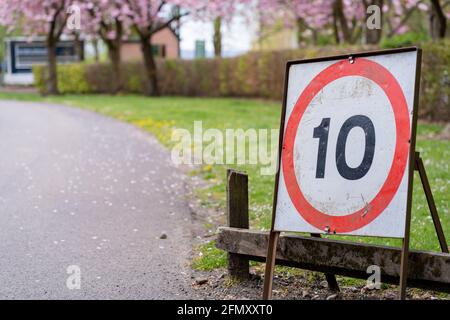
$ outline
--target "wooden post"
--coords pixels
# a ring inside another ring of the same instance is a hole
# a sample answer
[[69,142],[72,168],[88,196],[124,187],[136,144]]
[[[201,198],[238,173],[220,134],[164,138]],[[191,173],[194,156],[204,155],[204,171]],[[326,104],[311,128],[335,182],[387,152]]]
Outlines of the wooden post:
[[[291,234],[286,234],[279,237],[278,242],[281,250],[277,251],[277,265],[285,266],[323,273],[327,273],[367,280],[367,266],[377,265],[383,270],[382,279],[383,283],[398,284],[401,252],[401,248],[331,239],[310,237],[305,235]],[[410,255],[408,286],[450,293],[450,254],[426,251],[411,250]],[[218,249],[248,257],[251,261],[265,262],[272,259],[267,258],[269,238],[269,232],[265,231],[241,229],[237,228],[221,227],[219,231],[216,244]]]
[[[248,229],[249,227],[248,200],[248,178],[247,174],[230,169],[227,169],[227,225],[230,227]],[[249,278],[249,259],[240,255],[232,253],[228,253],[228,269],[229,275],[238,279],[244,280]]]

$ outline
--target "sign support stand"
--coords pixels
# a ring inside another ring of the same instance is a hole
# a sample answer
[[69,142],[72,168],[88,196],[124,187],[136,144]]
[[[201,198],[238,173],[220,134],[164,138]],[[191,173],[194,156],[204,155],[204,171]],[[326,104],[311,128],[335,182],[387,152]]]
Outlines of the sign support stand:
[[[437,210],[434,199],[423,162],[419,152],[414,152],[414,171],[418,171],[424,191],[430,212],[442,252],[449,253],[449,250]],[[407,213],[405,231],[405,237],[403,240],[403,244],[401,260],[400,279],[400,286],[399,299],[403,301],[406,297],[406,292],[408,265],[409,243],[410,234],[411,208],[409,207]],[[409,204],[412,204],[412,199],[410,199]],[[412,195],[412,188],[410,192]]]
[[433,196],[430,186],[429,182],[423,162],[419,152],[416,152],[415,170],[417,170],[419,174],[426,197],[429,208],[436,231],[442,252],[449,253],[449,249],[442,227]]
[[[402,243],[402,247],[400,267],[400,283],[399,296],[399,300],[405,300],[406,296],[407,278],[408,270],[408,261],[409,251],[410,233],[411,211],[411,207],[409,204],[409,208],[407,210],[405,228],[405,234]],[[412,190],[410,192],[412,195]],[[411,203],[413,201],[408,202]]]
[[[280,232],[275,231],[271,231],[269,235],[269,241],[265,272],[264,284],[263,295],[263,300],[271,300],[272,296],[273,275],[276,257],[276,250],[279,236]],[[331,291],[339,292],[340,290],[335,275],[330,273],[326,273],[325,275],[328,286]],[[319,237],[320,239],[320,234],[311,234],[312,237]]]
[[265,271],[264,283],[263,294],[263,300],[271,300],[272,296],[273,274],[274,270],[276,255],[277,244],[280,233],[275,231],[271,230],[269,236],[269,240],[267,256]]

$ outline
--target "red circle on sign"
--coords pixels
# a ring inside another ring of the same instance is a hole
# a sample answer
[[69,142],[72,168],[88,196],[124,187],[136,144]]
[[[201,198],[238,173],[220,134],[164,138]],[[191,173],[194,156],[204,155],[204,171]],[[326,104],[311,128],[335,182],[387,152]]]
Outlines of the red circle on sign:
[[[340,61],[328,67],[317,75],[304,90],[297,100],[286,126],[282,158],[282,167],[286,188],[293,203],[299,214],[310,224],[321,230],[329,228],[330,232],[342,233],[354,231],[368,224],[381,214],[391,201],[399,187],[406,167],[409,151],[410,127],[410,119],[407,104],[402,89],[392,74],[380,64],[364,58],[358,58],[352,64],[347,61]],[[303,115],[312,100],[321,89],[333,81],[346,76],[360,76],[370,79],[383,89],[389,100],[395,116],[396,132],[396,138],[394,158],[386,180],[373,200],[360,210],[344,216],[332,216],[318,210],[310,204],[302,193],[300,184],[296,177],[294,167],[294,144],[299,125]]]

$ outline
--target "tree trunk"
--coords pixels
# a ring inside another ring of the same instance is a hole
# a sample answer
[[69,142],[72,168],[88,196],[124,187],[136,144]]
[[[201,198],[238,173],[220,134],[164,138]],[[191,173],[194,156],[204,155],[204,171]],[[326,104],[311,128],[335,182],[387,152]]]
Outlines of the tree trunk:
[[122,22],[117,17],[114,22],[115,30],[115,38],[111,40],[108,36],[109,28],[105,27],[101,30],[99,34],[106,45],[108,49],[108,54],[110,62],[112,67],[113,77],[113,84],[112,93],[116,94],[123,90],[123,78],[121,64],[121,49],[123,33],[123,27]]
[[95,62],[99,62],[99,52],[98,41],[97,39],[93,39],[92,41],[92,45],[94,50],[94,58]]
[[144,94],[147,96],[159,96],[160,94],[158,84],[157,73],[157,69],[154,57],[152,50],[151,40],[151,36],[141,36],[141,48],[144,60],[145,69],[146,73],[147,81],[144,87]]
[[297,47],[300,48],[303,46],[303,40],[304,24],[302,19],[300,18],[299,17],[296,21],[296,28],[297,26],[296,35]]
[[222,55],[222,38],[221,29],[222,21],[221,17],[217,17],[214,21],[214,32],[213,39],[214,51],[215,57],[221,57]]
[[440,3],[439,0],[431,0],[432,5],[430,9],[429,19],[430,25],[430,31],[432,39],[435,40],[444,38],[446,34],[446,18],[443,11]]
[[336,21],[338,22],[341,28],[342,33],[344,42],[351,44],[352,44],[352,36],[351,31],[347,23],[347,20],[344,14],[343,9],[343,4],[342,0],[335,0],[333,10],[336,17]]
[[339,33],[337,18],[337,15],[334,9],[333,12],[333,34],[335,39],[335,43],[338,44],[342,43],[341,42],[340,36]]
[[74,43],[75,47],[76,55],[79,60],[80,61],[84,60],[84,51],[83,44],[80,38],[80,36],[78,32],[77,31],[74,35]]
[[375,5],[379,7],[380,9],[380,20],[381,24],[379,29],[369,29],[366,25],[365,29],[366,33],[366,43],[369,44],[377,44],[380,42],[382,34],[382,26],[383,12],[382,10],[384,2],[383,0],[371,0],[365,8],[367,13],[367,8],[371,5]]
[[106,42],[108,49],[108,53],[110,61],[112,66],[113,76],[113,84],[112,93],[115,94],[119,93],[123,88],[123,78],[121,64],[121,59],[120,44],[112,42],[111,40]]
[[310,29],[312,33],[312,42],[314,46],[318,46],[319,39],[319,35],[318,31],[314,29]]
[[47,56],[48,60],[48,66],[47,89],[47,94],[54,95],[55,95],[59,94],[57,76],[57,61],[56,50],[57,42],[55,39],[49,38],[47,40],[47,48],[48,52]]

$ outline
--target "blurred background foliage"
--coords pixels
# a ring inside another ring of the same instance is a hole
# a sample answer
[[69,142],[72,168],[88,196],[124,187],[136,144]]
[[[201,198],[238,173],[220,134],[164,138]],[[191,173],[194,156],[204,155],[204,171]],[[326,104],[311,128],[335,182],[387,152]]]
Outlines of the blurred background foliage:
[[[255,51],[236,57],[187,60],[159,60],[157,70],[162,94],[172,96],[238,97],[264,98],[279,101],[282,96],[285,65],[288,60],[325,56],[374,49],[374,46],[331,46],[313,47],[290,50],[272,51]],[[450,110],[448,106],[450,94],[450,40],[418,42],[423,49],[423,57],[420,110],[420,118],[429,120],[450,121]],[[61,93],[81,94],[86,93],[110,93],[114,89],[111,81],[112,73],[109,63],[79,63],[79,64],[58,65],[58,83]],[[142,93],[146,80],[141,62],[123,62],[122,67],[125,80],[123,93]],[[392,48],[416,44],[423,35],[419,33],[408,33],[403,35],[396,36],[384,41],[382,48]],[[36,85],[42,94],[46,94],[46,85],[45,80],[46,66],[36,66],[34,70]]]

